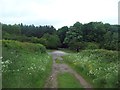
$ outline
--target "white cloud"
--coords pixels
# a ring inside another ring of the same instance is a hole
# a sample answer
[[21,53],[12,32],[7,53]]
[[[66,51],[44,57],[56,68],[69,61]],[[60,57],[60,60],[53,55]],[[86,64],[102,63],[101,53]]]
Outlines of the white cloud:
[[10,24],[19,23],[31,24],[40,25],[46,25],[46,24],[55,26],[57,28],[67,25],[71,25],[77,21],[81,22],[82,23],[87,23],[91,21],[102,21],[107,23],[116,24],[117,24],[118,10],[118,1],[120,0],[1,0],[0,3],[0,13],[1,11],[0,17],[0,21],[4,23],[12,23]]

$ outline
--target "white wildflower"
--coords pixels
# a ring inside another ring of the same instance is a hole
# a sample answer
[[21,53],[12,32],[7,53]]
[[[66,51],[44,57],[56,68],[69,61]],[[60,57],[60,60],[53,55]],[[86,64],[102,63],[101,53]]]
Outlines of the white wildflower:
[[2,57],[1,55],[0,59],[4,58]]
[[43,71],[45,71],[45,69],[43,68],[40,69]]
[[4,62],[1,62],[1,64],[4,64]]

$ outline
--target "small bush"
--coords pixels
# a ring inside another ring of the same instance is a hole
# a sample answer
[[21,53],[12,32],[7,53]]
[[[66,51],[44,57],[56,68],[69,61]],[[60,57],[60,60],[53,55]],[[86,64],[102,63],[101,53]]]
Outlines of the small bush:
[[85,49],[99,49],[99,45],[97,43],[87,42],[85,44]]
[[40,39],[40,43],[46,46],[46,48],[52,49],[56,49],[61,45],[59,37],[56,35],[44,34],[44,36]]
[[84,42],[80,42],[72,41],[69,43],[69,48],[72,50],[77,50],[77,51],[85,49],[84,48]]

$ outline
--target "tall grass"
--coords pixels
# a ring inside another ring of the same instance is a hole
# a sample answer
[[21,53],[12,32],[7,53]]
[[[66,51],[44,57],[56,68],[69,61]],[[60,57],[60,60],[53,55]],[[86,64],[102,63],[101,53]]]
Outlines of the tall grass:
[[3,51],[2,68],[2,84],[3,88],[40,88],[44,86],[46,78],[48,77],[51,71],[52,59],[46,52],[46,51],[45,47],[40,44],[24,43],[16,41],[7,40],[3,40]]
[[95,87],[110,88],[114,88],[118,87],[119,84],[118,79],[118,52],[116,51],[112,51],[100,49],[95,49],[97,50],[86,50],[82,51],[79,53],[73,54],[73,53],[67,56],[64,56],[64,58],[65,62],[69,64],[72,67],[79,73],[83,75],[83,77],[87,78],[87,80],[91,82],[94,86]]

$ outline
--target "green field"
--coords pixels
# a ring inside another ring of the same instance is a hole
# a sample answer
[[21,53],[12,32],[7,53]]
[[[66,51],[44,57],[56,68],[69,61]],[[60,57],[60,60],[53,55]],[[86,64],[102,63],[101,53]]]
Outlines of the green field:
[[[0,77],[0,80],[3,88],[42,88],[47,87],[45,88],[56,87],[57,89],[57,83],[59,87],[64,88],[82,88],[78,81],[75,79],[77,78],[85,88],[89,86],[95,88],[115,88],[120,87],[120,74],[118,73],[120,69],[120,62],[118,56],[119,51],[120,53],[120,41],[119,37],[120,33],[120,26],[114,23],[112,24],[107,20],[109,22],[104,22],[99,19],[101,21],[96,21],[92,20],[88,22],[81,22],[76,18],[72,25],[72,18],[68,21],[63,20],[63,24],[57,20],[57,21],[53,18],[49,19],[56,22],[52,23],[48,20],[48,18],[40,20],[40,19],[36,22],[37,19],[31,21],[32,17],[30,20],[26,19],[32,16],[26,13],[27,17],[13,20],[14,18],[10,19],[8,24],[6,21],[0,24],[0,31],[2,31],[0,37],[0,46],[1,46],[0,50],[2,54],[0,57],[0,61],[2,65],[0,65],[0,71],[2,71],[2,81]],[[31,8],[28,9],[32,10],[36,9],[35,10],[39,9],[38,6],[43,5],[40,3],[35,1],[41,1],[43,0],[29,0],[34,2],[30,4]],[[74,5],[72,11],[65,9],[76,16],[79,16],[80,9],[79,11],[77,7],[74,13]],[[42,16],[46,17],[45,13],[47,8],[44,10],[40,11]],[[51,10],[47,13],[54,14],[50,12],[55,11],[52,4]],[[59,13],[63,18],[64,14],[66,16],[65,12],[63,13]],[[46,5],[49,0],[45,0],[45,2],[42,3]],[[30,2],[22,2],[23,6]],[[19,12],[25,12],[25,11],[20,8]],[[72,4],[77,4],[76,1],[73,1]],[[35,6],[31,4],[36,4],[37,2],[37,7],[34,7]],[[35,18],[37,14],[37,11],[35,11]],[[57,77],[58,82],[53,82],[57,79]],[[13,4],[17,0],[13,0]],[[59,6],[57,2],[55,6]],[[9,13],[6,13],[7,15],[9,17]],[[84,8],[83,11],[87,11]],[[68,25],[70,21],[71,25]],[[61,27],[55,27],[59,25]],[[66,8],[68,6],[65,4]],[[59,17],[54,17],[56,19]],[[80,80],[81,75],[82,79]],[[2,4],[6,4],[5,2]],[[11,9],[9,12],[13,9],[9,8]],[[15,14],[19,14],[18,12]],[[70,73],[63,73],[68,72]],[[69,74],[72,73],[73,75]],[[81,1],[83,0],[78,0]],[[58,73],[58,78],[57,76]]]
[[113,51],[101,49],[97,49],[95,50],[84,50],[78,53],[73,53],[66,56],[64,56],[64,59],[66,63],[70,65],[73,69],[83,76],[87,81],[94,85],[94,87],[109,88],[114,88],[119,87],[118,76],[118,62],[119,64],[118,57],[118,53],[117,51]]
[[58,75],[58,87],[61,88],[82,88],[82,87],[79,82],[72,74],[68,73],[61,73],[59,74]]
[[3,48],[2,46],[3,51],[2,68],[2,87],[5,88],[40,88],[44,87],[45,81],[50,74],[52,65],[52,59],[46,52],[46,50],[44,46],[40,44],[24,43],[16,41],[7,40],[3,40]]
[[[3,40],[2,49],[3,50],[2,55],[2,87],[5,88],[43,88],[45,84],[45,82],[49,76],[52,68],[52,58],[46,53],[46,49],[43,45],[39,44],[35,44],[26,42],[20,42],[12,40]],[[118,57],[118,51],[107,50],[103,49],[96,49],[92,50],[82,50],[81,52],[77,53],[70,51],[69,55],[63,56],[64,61],[62,63],[66,63],[71,66],[74,70],[84,77],[94,88],[101,88],[99,87],[106,88],[114,88],[119,87],[118,76],[118,68],[119,64]],[[57,77],[58,85],[59,88],[82,88],[82,87],[79,82],[72,74],[68,73],[59,73]],[[56,63],[61,63],[57,59]]]

